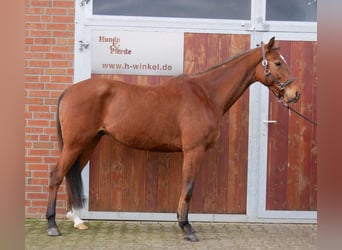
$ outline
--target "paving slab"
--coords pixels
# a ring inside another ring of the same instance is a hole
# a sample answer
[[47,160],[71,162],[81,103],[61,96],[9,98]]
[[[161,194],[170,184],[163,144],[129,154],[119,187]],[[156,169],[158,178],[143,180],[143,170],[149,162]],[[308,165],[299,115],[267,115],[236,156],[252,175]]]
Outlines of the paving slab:
[[253,223],[205,223],[193,222],[192,224],[200,240],[199,242],[189,242],[183,239],[181,231],[176,222],[155,222],[109,221],[87,221],[88,230],[82,230],[74,229],[72,221],[66,220],[56,220],[62,235],[57,237],[51,237],[46,234],[47,224],[46,220],[36,219],[27,219],[25,222],[25,250],[57,250],[80,249],[85,250],[92,249],[96,250],[109,249],[135,249],[140,250],[146,249],[150,250],[157,249],[224,249],[241,250],[246,249],[250,250],[285,249],[291,249],[305,250],[316,249],[317,231],[317,224],[275,224]]

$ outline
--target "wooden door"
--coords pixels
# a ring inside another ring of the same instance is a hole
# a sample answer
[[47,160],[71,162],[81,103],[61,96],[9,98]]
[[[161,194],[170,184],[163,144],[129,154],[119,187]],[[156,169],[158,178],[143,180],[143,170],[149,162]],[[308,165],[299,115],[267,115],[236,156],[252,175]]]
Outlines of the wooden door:
[[[90,164],[89,211],[156,212],[176,212],[180,193],[182,153],[158,153],[131,149],[118,143],[106,136],[101,139],[91,158]],[[215,147],[208,151],[197,176],[192,200],[190,206],[190,212],[205,213],[245,214],[246,207],[247,174],[249,98],[248,90],[224,117],[221,127],[221,133],[219,141]],[[184,74],[191,73],[204,70],[223,61],[233,55],[249,49],[250,41],[250,35],[202,34],[185,33],[184,46]],[[105,77],[122,80],[132,84],[152,85],[157,84],[162,84],[170,77],[114,75],[93,75],[93,77]]]
[[[266,199],[266,210],[317,210],[317,128],[295,114],[290,112],[285,108],[270,94],[269,119],[277,122],[269,125],[268,140],[267,198]],[[301,97],[299,103],[290,105],[295,109],[310,119],[317,120],[317,83],[316,66],[317,42],[282,41],[280,44],[281,52],[287,60],[291,71],[301,85]]]

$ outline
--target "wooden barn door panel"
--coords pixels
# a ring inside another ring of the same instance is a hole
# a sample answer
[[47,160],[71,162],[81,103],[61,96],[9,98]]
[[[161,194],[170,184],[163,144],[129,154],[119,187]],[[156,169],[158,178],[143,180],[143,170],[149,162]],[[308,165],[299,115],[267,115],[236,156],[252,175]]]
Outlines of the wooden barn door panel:
[[[182,153],[158,153],[131,149],[116,142],[106,135],[101,139],[92,156],[90,163],[89,211],[158,212],[175,212],[177,208],[181,185],[181,175]],[[195,187],[190,207],[190,212],[201,213],[230,213],[245,214],[246,208],[248,137],[249,95],[247,91],[225,116],[221,125],[221,134],[217,145],[207,152],[195,181]],[[184,73],[191,73],[205,70],[240,52],[248,50],[250,45],[250,36],[243,35],[194,34],[186,33],[184,44]],[[122,80],[131,84],[152,85],[163,84],[169,77],[146,76],[108,75],[93,75],[93,77],[102,77]]]
[[[290,112],[285,108],[270,94],[269,119],[278,121],[277,123],[269,125],[268,142],[268,157],[266,210],[317,210],[317,128],[295,114]],[[316,58],[317,42],[298,42],[282,41],[280,44],[281,52],[287,60],[291,71],[301,86],[301,96],[300,101],[296,104],[291,104],[292,107],[303,114],[310,119],[317,120],[317,87],[316,64]]]

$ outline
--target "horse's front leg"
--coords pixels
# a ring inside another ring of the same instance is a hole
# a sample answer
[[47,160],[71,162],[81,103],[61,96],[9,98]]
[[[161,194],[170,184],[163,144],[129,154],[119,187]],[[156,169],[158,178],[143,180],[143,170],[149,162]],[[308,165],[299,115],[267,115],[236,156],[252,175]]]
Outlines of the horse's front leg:
[[178,223],[184,233],[184,238],[191,241],[199,241],[193,229],[188,220],[189,203],[191,199],[194,186],[195,176],[199,167],[201,159],[203,158],[204,152],[204,147],[200,147],[190,151],[184,152],[184,156],[182,172],[182,183],[181,194],[178,207],[177,214]]

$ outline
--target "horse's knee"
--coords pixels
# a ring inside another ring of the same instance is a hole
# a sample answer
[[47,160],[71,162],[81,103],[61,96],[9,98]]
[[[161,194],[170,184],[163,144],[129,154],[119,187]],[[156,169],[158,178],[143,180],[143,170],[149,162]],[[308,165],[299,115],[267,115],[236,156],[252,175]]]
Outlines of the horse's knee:
[[59,187],[63,180],[63,177],[58,173],[57,169],[55,169],[50,172],[50,179],[49,188],[52,189],[56,187]]

